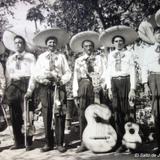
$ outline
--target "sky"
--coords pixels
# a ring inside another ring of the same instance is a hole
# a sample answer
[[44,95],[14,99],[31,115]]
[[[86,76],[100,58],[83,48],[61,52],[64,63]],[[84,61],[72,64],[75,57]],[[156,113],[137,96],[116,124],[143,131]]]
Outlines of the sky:
[[[10,15],[6,15],[9,22],[9,24],[13,25],[13,26],[17,25],[15,26],[20,25],[27,26],[31,28],[34,28],[35,30],[35,26],[34,22],[33,22],[26,20],[26,17],[28,9],[30,9],[30,8],[35,6],[27,3],[19,2],[17,3],[16,3],[15,7],[12,8],[12,10],[14,13],[14,17],[13,17]],[[41,26],[38,23],[38,26],[40,29],[45,27]]]

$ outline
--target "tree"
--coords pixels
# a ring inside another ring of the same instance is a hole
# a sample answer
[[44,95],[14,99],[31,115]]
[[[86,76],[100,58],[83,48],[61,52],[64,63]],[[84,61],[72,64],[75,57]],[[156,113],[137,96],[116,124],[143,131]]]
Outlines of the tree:
[[26,19],[30,21],[34,21],[35,25],[36,32],[38,30],[37,23],[38,19],[41,23],[44,19],[44,17],[40,9],[39,10],[39,6],[35,6],[37,7],[33,7],[29,9],[27,14]]
[[[129,25],[137,29],[140,23],[144,18],[145,17],[151,14],[153,14],[159,9],[160,5],[160,1],[158,0],[56,0],[52,5],[50,4],[45,3],[44,4],[42,0],[40,0],[41,4],[43,3],[43,8],[48,10],[48,12],[52,12],[52,19],[47,17],[48,22],[53,21],[54,18],[54,23],[59,26],[59,25],[63,25],[63,26],[66,30],[71,31],[74,33],[85,30],[90,30],[88,29],[94,30],[105,29],[111,26],[120,24],[124,24]],[[57,20],[53,17],[58,17]],[[58,23],[59,20],[62,23]]]
[[34,0],[0,0],[0,39],[2,36],[2,34],[8,25],[8,21],[6,17],[7,14],[11,14],[10,15],[14,16],[14,14],[11,10],[12,6],[13,8],[17,2],[21,1],[25,3],[27,3],[34,4]]

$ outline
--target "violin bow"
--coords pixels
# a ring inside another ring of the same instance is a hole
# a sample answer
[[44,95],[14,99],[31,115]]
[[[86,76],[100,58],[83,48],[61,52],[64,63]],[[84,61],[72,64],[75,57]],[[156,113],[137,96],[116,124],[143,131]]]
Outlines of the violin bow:
[[28,116],[29,112],[27,111],[29,111],[28,106],[28,102],[24,97],[24,113],[25,111],[24,118],[24,131],[25,145],[26,150],[28,146],[27,139],[28,130],[27,126],[28,120]]

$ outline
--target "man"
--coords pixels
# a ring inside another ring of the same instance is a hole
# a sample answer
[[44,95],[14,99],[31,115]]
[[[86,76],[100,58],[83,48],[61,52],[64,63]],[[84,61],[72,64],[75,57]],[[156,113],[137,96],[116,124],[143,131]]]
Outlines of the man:
[[57,50],[64,46],[69,40],[69,34],[62,30],[58,28],[52,28],[54,29],[49,29],[42,31],[34,37],[33,41],[34,41],[36,45],[43,47],[47,47],[48,50],[39,56],[32,75],[30,81],[26,97],[27,99],[31,96],[36,84],[39,84],[39,94],[42,105],[42,112],[44,124],[45,132],[45,137],[46,143],[41,150],[43,152],[50,151],[48,150],[53,150],[54,146],[54,128],[55,130],[56,142],[58,150],[61,152],[65,152],[66,149],[63,147],[64,135],[65,122],[66,98],[65,84],[70,80],[71,76],[71,72],[64,54]]
[[[6,81],[4,73],[4,69],[2,64],[2,60],[0,63],[0,128],[2,132],[5,128],[6,130],[7,125],[5,119],[3,111],[2,104],[4,101],[3,102],[4,98],[4,94],[6,83]],[[0,41],[0,56],[4,54],[5,50],[4,44]],[[0,142],[1,144],[1,140]]]
[[152,94],[152,109],[154,117],[155,123],[155,130],[158,148],[157,153],[160,153],[160,114],[160,27],[156,27],[154,30],[154,35],[156,42],[154,45],[149,48],[146,48],[146,50],[143,58],[142,73],[142,82],[144,85],[144,91],[146,96],[149,96],[151,92]]
[[82,54],[80,57],[76,59],[74,68],[73,89],[73,96],[75,100],[75,103],[78,108],[79,113],[80,133],[81,146],[78,148],[76,152],[81,152],[86,150],[86,148],[82,139],[82,135],[87,123],[84,115],[85,110],[89,105],[94,103],[94,87],[98,87],[96,92],[99,92],[100,84],[101,86],[101,81],[103,81],[103,77],[105,70],[101,56],[97,54],[93,51],[99,47],[99,40],[98,42],[99,35],[97,32],[91,31],[85,31],[79,33],[72,37],[71,41],[70,42],[70,46],[71,48],[75,53],[82,52]]
[[[23,118],[24,108],[24,94],[26,93],[30,75],[33,68],[36,60],[33,54],[32,54],[27,51],[29,46],[28,45],[23,34],[19,32],[19,33],[14,32],[11,30],[6,30],[3,35],[3,41],[7,49],[12,49],[15,53],[8,58],[6,64],[6,70],[7,82],[6,95],[7,103],[9,106],[11,117],[11,119],[13,130],[15,144],[9,149],[16,149],[23,148],[24,146],[24,133],[22,133],[22,127],[24,122]],[[27,144],[28,148],[26,148],[26,150],[30,150],[31,149],[32,141],[32,135],[28,135],[27,138]],[[29,110],[33,112],[34,108],[32,101],[29,104]],[[13,48],[10,47],[12,46]]]
[[127,121],[129,121],[130,117],[130,107],[128,102],[129,100],[133,100],[135,98],[136,76],[133,54],[129,51],[127,50],[125,46],[133,42],[137,37],[137,33],[129,27],[121,25],[122,26],[117,26],[111,27],[104,31],[100,36],[100,42],[105,46],[111,47],[115,47],[114,51],[110,52],[108,59],[108,76],[106,81],[108,90],[109,97],[112,101],[113,112],[114,122],[115,127],[118,137],[117,147],[119,147],[118,152],[124,151],[124,147],[122,145],[121,147],[122,141],[122,139],[125,132],[124,126]]
[[[5,84],[5,80],[4,71],[2,64],[0,62],[0,106],[2,102],[4,97]],[[1,109],[1,105],[0,108],[0,113],[1,111],[0,116],[1,120],[0,121],[1,124],[4,124],[5,120],[4,122],[5,118],[4,120],[3,110]],[[0,127],[1,128],[4,126]],[[0,143],[1,145],[1,140]]]
[[[0,104],[2,102],[4,95],[4,93],[6,82],[4,74],[4,71],[3,66],[0,62]],[[0,42],[0,54],[4,54],[5,50],[5,48],[2,42]]]

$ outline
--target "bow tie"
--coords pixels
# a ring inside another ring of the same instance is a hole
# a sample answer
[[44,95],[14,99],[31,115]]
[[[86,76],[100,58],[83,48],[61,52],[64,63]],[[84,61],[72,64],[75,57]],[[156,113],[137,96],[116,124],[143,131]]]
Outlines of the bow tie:
[[54,70],[55,68],[55,61],[59,59],[58,58],[57,55],[53,54],[49,54],[48,57],[49,61],[49,65],[50,71]]
[[158,53],[160,53],[160,45],[157,45],[157,48],[154,50]]
[[24,56],[22,55],[16,55],[16,60],[23,60]]
[[125,57],[125,54],[121,52],[117,52],[114,54],[114,58],[116,58],[114,59],[121,58]]
[[21,65],[20,61],[22,61],[24,57],[24,55],[19,54],[17,55],[16,55],[15,59],[16,57],[16,69],[19,69],[17,70],[21,69]]
[[94,56],[91,56],[86,59],[87,67],[89,73],[94,72],[94,66],[93,68],[94,64],[95,58]]
[[91,57],[86,58],[86,62],[90,62],[88,63],[95,61],[95,57],[93,56],[89,56]]

